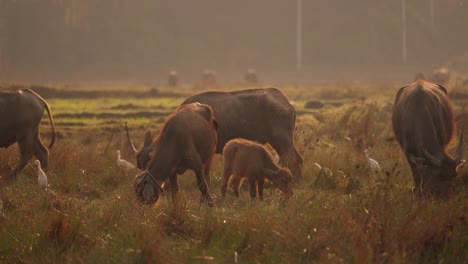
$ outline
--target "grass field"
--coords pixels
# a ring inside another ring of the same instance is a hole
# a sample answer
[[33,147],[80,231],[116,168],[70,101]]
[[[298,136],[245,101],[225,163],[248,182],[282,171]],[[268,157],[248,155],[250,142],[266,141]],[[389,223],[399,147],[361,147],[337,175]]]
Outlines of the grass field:
[[[447,200],[413,200],[411,172],[393,136],[390,122],[394,96],[400,86],[386,83],[368,84],[349,82],[307,87],[279,87],[292,102],[298,112],[295,143],[304,161],[304,184],[294,187],[294,195],[284,207],[280,205],[281,192],[267,185],[264,202],[251,203],[246,186],[241,189],[241,198],[236,200],[230,188],[224,200],[220,198],[222,164],[220,155],[215,156],[211,177],[211,193],[215,204],[213,208],[198,205],[199,193],[193,173],[189,171],[179,177],[181,203],[174,207],[168,194],[162,196],[155,207],[146,207],[138,205],[133,192],[133,182],[138,170],[126,172],[117,166],[115,150],[122,150],[124,158],[135,163],[127,144],[124,125],[127,121],[135,143],[140,147],[147,129],[157,133],[165,117],[189,95],[201,92],[204,88],[187,86],[176,89],[138,85],[65,86],[39,90],[51,105],[58,133],[56,145],[50,150],[49,191],[38,188],[35,170],[31,162],[15,181],[7,181],[6,176],[18,163],[17,145],[0,151],[0,263],[464,263],[468,262],[468,195],[466,187],[468,168],[464,168],[457,182],[454,194]],[[468,100],[463,96],[452,99],[459,122],[468,125]],[[369,172],[363,151],[366,147],[374,159],[378,160],[384,172],[377,174]],[[47,146],[50,141],[50,123],[44,117],[41,127],[42,138]],[[319,177],[319,171],[312,165],[314,161],[331,169],[333,177]],[[306,102],[316,99],[325,105],[319,109],[305,109]],[[468,87],[452,87],[449,91],[464,95],[468,94]],[[229,86],[216,88],[220,90],[242,89],[246,87]]]

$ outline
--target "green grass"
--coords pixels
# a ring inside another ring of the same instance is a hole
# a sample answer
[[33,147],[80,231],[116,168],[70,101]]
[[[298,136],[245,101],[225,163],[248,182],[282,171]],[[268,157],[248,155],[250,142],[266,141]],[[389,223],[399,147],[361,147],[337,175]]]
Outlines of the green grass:
[[[414,201],[411,193],[412,179],[409,168],[397,144],[393,141],[390,122],[393,96],[398,87],[379,84],[372,85],[335,84],[332,90],[338,95],[334,99],[327,90],[331,87],[279,87],[288,97],[295,101],[297,109],[302,111],[305,102],[314,99],[344,102],[341,106],[306,111],[298,116],[295,137],[297,147],[304,160],[304,184],[294,188],[294,195],[284,208],[280,204],[281,192],[268,185],[265,191],[265,201],[252,203],[246,188],[242,186],[240,200],[236,199],[230,188],[224,200],[219,197],[223,162],[219,154],[215,157],[211,175],[212,179],[211,193],[215,204],[213,208],[198,205],[199,193],[193,173],[189,171],[179,177],[181,203],[174,208],[169,194],[163,195],[155,207],[139,206],[133,192],[133,181],[138,171],[125,172],[117,167],[115,149],[121,149],[125,159],[136,162],[129,153],[123,123],[128,120],[133,140],[141,146],[146,128],[157,133],[164,117],[114,118],[56,118],[60,135],[54,147],[50,150],[49,191],[39,189],[32,162],[14,182],[0,181],[0,263],[236,263],[262,263],[465,263],[468,259],[468,198],[466,187],[460,185],[457,192],[449,199],[441,201],[424,200]],[[124,104],[143,105],[156,111],[171,112],[182,100],[178,98],[118,99],[90,99],[82,100],[52,99],[48,100],[55,114],[88,112],[126,114],[136,110],[112,108]],[[0,175],[5,176],[18,161],[17,146],[0,150]],[[333,170],[333,186],[314,184],[319,172],[312,165],[314,161]],[[371,156],[379,161],[384,171],[380,176],[368,172],[363,150],[369,148]],[[454,101],[457,111],[461,111],[466,102]],[[342,96],[339,90],[364,96]],[[48,131],[50,126],[44,117],[42,131]],[[200,91],[184,88],[183,94],[192,94]],[[70,126],[72,122],[82,122],[83,126]],[[43,134],[43,140],[48,144],[49,138]],[[467,167],[461,174],[468,174]]]

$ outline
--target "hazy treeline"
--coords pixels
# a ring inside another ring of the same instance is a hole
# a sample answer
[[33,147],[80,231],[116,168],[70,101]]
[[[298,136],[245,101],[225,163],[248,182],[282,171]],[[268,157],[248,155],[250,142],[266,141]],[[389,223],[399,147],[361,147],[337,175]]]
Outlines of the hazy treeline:
[[[156,73],[165,75],[171,68],[195,75],[206,69],[237,73],[248,68],[256,68],[265,71],[293,71],[295,67],[297,1],[287,0],[248,0],[226,1],[209,0],[197,1],[155,0],[0,0],[0,79],[56,79],[60,80],[77,79],[154,79]],[[303,0],[303,60],[305,69],[320,68],[344,71],[358,67],[369,68],[383,68],[401,64],[402,29],[401,16],[401,1],[350,0]],[[433,0],[434,10],[431,16],[430,0],[407,0],[408,64],[442,64],[467,51],[468,43],[468,0]]]

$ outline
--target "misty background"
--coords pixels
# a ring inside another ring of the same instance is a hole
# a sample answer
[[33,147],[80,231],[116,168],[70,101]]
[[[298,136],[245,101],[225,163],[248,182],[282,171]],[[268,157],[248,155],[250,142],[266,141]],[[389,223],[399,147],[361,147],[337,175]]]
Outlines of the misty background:
[[164,83],[170,70],[177,70],[182,82],[197,81],[202,71],[209,68],[216,71],[221,82],[239,80],[248,68],[255,68],[261,79],[280,80],[298,79],[307,81],[335,79],[378,79],[387,80],[412,77],[416,71],[427,72],[437,67],[448,66],[460,71],[468,71],[462,60],[468,56],[468,0],[406,0],[407,52],[406,63],[402,57],[402,1],[348,0],[302,0],[302,71],[296,69],[297,4],[296,0],[238,0],[234,1],[206,0],[187,1],[175,0],[0,0],[0,80],[37,82],[56,81],[148,81]]

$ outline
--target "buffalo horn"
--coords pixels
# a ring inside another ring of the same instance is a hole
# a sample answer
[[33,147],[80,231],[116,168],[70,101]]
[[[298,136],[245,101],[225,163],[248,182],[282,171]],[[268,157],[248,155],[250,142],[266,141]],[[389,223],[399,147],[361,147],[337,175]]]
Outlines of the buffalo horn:
[[457,150],[456,162],[459,163],[460,163],[463,157],[463,130],[460,135],[459,141],[458,145]]
[[135,154],[135,156],[138,152],[138,151],[135,147],[133,143],[129,134],[127,122],[125,124],[126,133],[128,141]]
[[437,166],[440,167],[441,167],[442,163],[442,161],[441,159],[434,156],[427,151],[428,150],[422,149],[423,153],[427,160],[429,160],[432,164]]

